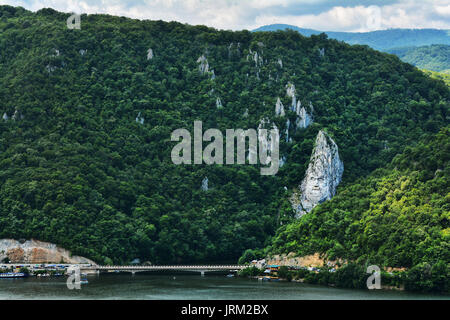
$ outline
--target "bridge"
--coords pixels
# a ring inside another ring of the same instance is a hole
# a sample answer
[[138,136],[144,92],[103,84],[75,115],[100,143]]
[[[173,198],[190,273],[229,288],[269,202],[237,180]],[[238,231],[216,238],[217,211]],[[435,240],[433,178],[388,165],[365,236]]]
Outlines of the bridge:
[[90,266],[81,266],[81,272],[86,273],[114,272],[130,272],[133,274],[136,272],[163,271],[181,271],[200,272],[203,276],[207,272],[219,271],[234,272],[244,269],[249,266],[239,265],[160,265],[137,266],[135,265],[109,265],[105,266],[97,265]]

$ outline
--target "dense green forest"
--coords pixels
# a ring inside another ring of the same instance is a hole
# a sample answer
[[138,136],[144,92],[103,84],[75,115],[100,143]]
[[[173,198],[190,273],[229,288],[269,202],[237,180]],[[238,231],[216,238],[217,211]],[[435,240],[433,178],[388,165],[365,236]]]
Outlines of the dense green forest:
[[[329,38],[324,34],[305,37],[294,31],[261,32],[237,31],[220,31],[203,26],[191,26],[175,22],[143,21],[105,15],[81,15],[81,30],[68,30],[65,22],[70,15],[46,9],[33,13],[20,8],[0,5],[0,115],[6,115],[0,122],[0,238],[33,238],[54,243],[101,263],[125,263],[135,258],[156,263],[177,263],[235,260],[247,249],[296,250],[303,253],[316,250],[354,259],[372,257],[387,264],[412,266],[428,258],[448,260],[444,252],[439,258],[434,250],[448,250],[448,209],[443,202],[448,201],[448,168],[442,164],[449,150],[442,155],[428,141],[433,137],[448,137],[449,88],[441,81],[433,79],[392,55],[378,52],[365,46],[352,46]],[[263,117],[269,117],[283,132],[279,152],[288,160],[276,176],[261,176],[257,165],[173,165],[169,154],[175,143],[170,141],[171,132],[178,128],[192,129],[194,120],[203,120],[203,128],[256,128]],[[316,134],[325,128],[338,145],[346,169],[337,197],[293,224],[293,212],[288,199],[291,190],[301,182],[308,164]],[[291,142],[284,140],[287,117],[294,123],[296,114],[288,110],[285,117],[275,117],[275,105],[278,96],[286,107],[292,102],[285,92],[287,83],[295,84],[298,100],[314,106],[314,123],[306,129],[290,129]],[[404,194],[413,201],[401,223],[407,236],[391,239],[385,250],[379,250],[380,242],[393,229],[382,214],[393,206],[397,208]],[[416,148],[429,152],[440,170],[430,182],[410,168],[405,157]],[[320,228],[324,244],[307,228],[298,227],[315,223],[314,218],[325,222]],[[210,73],[201,74],[197,60],[202,54],[208,59]],[[390,196],[387,201],[375,188],[377,183],[383,184]],[[396,171],[388,166],[399,161],[404,171]],[[392,243],[405,249],[398,258]],[[200,188],[205,177],[209,180],[208,191]],[[380,218],[383,223],[378,226],[369,222]],[[345,237],[350,233],[361,247]],[[373,210],[361,212],[365,208],[373,202]],[[148,60],[149,47],[155,56]],[[224,107],[216,108],[217,97]],[[309,244],[297,244],[306,238]]]
[[439,72],[446,73],[450,74],[450,45],[433,45],[429,46],[416,47],[396,48],[386,51],[396,55],[403,61],[410,63],[419,68]]
[[[375,49],[397,55],[403,61],[411,64],[421,69],[426,69],[437,72],[450,73],[450,30],[426,29],[390,29],[368,32],[325,32],[329,38],[339,40],[351,44],[355,44],[368,45]],[[279,24],[261,26],[260,28],[254,30],[255,32],[262,31],[292,30],[296,31],[305,36],[318,35],[322,32],[316,30],[300,28],[291,25]]]

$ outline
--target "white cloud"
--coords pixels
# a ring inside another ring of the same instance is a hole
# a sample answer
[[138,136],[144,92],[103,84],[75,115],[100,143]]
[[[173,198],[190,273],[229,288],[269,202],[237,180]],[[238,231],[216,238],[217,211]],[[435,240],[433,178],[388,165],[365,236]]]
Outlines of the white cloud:
[[262,14],[258,15],[255,20],[255,25],[262,25],[274,23],[283,23],[295,25],[300,27],[320,30],[325,31],[347,31],[362,32],[371,31],[379,29],[398,28],[433,28],[450,29],[450,20],[436,17],[436,13],[442,16],[449,16],[450,5],[431,5],[425,1],[421,2],[415,1],[403,1],[395,4],[382,6],[363,6],[347,7],[337,6],[319,14],[315,15],[291,15],[277,16]]
[[[6,4],[20,6],[35,11],[45,7],[51,7],[59,11],[83,13],[104,13],[141,19],[163,20],[170,21],[174,20],[191,24],[202,24],[222,29],[252,29],[266,24],[279,23],[291,24],[301,27],[327,31],[368,31],[377,29],[396,28],[423,28],[428,27],[435,28],[450,29],[450,0],[404,0],[390,1],[386,4],[378,7],[369,4],[377,4],[381,1],[363,1],[355,5],[356,1],[343,2],[323,0],[250,0],[244,1],[234,0],[79,0],[0,0],[0,4]],[[316,10],[305,12],[304,8],[312,8]],[[344,4],[352,2],[353,6]]]

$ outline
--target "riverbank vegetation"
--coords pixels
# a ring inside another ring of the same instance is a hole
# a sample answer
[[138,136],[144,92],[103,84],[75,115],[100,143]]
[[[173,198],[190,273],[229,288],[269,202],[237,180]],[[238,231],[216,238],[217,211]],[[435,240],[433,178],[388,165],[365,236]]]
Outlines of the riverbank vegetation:
[[[359,265],[355,263],[348,263],[336,269],[325,266],[311,270],[305,267],[295,269],[291,269],[286,266],[279,267],[278,271],[274,272],[270,276],[288,281],[294,281],[304,283],[352,289],[367,289],[367,280],[370,275],[366,272],[367,266]],[[445,263],[442,262],[434,266],[424,264],[418,265],[407,271],[395,271],[389,272],[382,270],[380,273],[381,289],[418,291],[425,292],[433,292],[448,293],[450,289]],[[238,275],[242,277],[263,278],[269,276],[263,269],[259,269],[255,267],[250,267],[240,271]]]

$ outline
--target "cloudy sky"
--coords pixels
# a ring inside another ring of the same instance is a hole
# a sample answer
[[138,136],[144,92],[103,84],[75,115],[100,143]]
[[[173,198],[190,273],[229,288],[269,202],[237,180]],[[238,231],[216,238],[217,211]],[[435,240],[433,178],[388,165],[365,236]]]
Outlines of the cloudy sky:
[[0,0],[0,4],[19,6],[35,11],[45,7],[50,7],[59,11],[81,13],[105,13],[141,19],[146,19],[172,21],[173,20],[191,24],[203,24],[221,29],[252,29],[268,24],[281,23],[325,31],[367,31],[391,28],[429,28],[450,29],[450,0],[295,0]]

